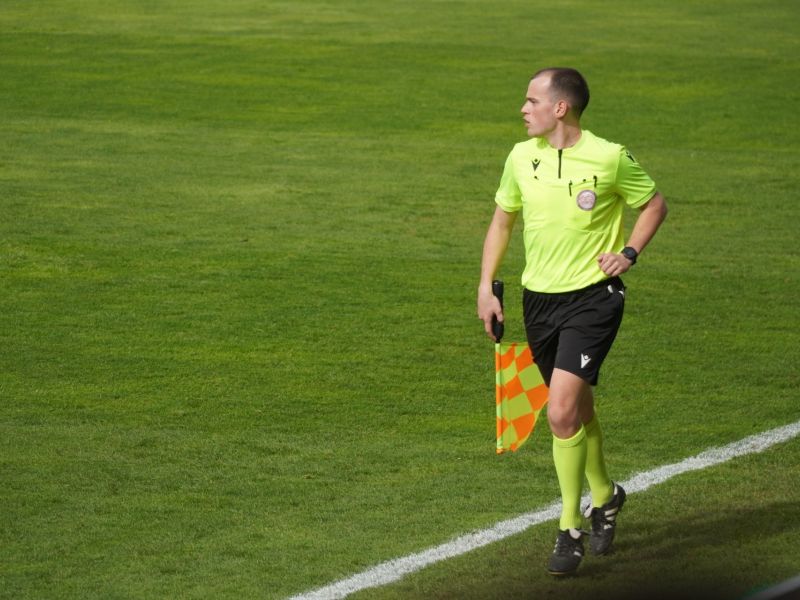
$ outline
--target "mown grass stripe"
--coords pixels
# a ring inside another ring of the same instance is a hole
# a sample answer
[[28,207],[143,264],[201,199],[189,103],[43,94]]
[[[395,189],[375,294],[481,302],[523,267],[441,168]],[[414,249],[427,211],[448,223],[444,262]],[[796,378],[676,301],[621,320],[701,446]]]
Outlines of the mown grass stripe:
[[[436,563],[464,554],[522,532],[531,527],[558,518],[560,511],[560,502],[554,502],[546,507],[500,522],[489,528],[466,534],[448,542],[432,548],[382,563],[362,572],[309,592],[293,596],[289,600],[332,600],[344,598],[353,593],[395,582],[410,574]],[[635,475],[621,483],[629,493],[641,492],[681,474],[714,466],[745,455],[759,453],[777,444],[787,441],[800,435],[800,421],[747,437],[722,447],[713,448],[679,462],[667,465]]]

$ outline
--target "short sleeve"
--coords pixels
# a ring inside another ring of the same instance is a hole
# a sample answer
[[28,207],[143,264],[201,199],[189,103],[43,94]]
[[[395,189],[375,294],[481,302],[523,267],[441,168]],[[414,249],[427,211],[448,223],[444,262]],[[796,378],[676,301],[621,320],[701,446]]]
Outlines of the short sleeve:
[[510,153],[506,160],[499,187],[495,196],[495,202],[502,209],[507,212],[516,212],[522,209],[522,199],[520,190],[515,177],[512,153]]
[[621,146],[619,155],[615,188],[629,207],[636,208],[648,202],[656,192],[656,186],[654,182],[627,149]]

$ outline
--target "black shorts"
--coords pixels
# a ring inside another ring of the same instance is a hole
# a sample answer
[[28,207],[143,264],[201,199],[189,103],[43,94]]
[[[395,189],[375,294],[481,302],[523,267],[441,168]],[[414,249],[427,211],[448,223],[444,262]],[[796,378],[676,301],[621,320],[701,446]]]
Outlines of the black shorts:
[[592,385],[597,385],[600,368],[612,345],[622,320],[625,295],[625,288],[621,278],[614,277],[573,292],[559,293],[539,293],[525,289],[523,293],[523,304],[526,335],[536,363],[548,387],[554,369],[558,368],[577,375]]

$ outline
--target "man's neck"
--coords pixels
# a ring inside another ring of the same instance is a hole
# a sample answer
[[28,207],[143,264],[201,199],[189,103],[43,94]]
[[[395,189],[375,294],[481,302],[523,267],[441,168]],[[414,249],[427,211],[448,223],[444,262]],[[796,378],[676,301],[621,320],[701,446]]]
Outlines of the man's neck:
[[560,149],[568,148],[574,146],[580,139],[582,134],[582,130],[579,123],[567,124],[562,122],[546,137],[547,141],[553,148]]

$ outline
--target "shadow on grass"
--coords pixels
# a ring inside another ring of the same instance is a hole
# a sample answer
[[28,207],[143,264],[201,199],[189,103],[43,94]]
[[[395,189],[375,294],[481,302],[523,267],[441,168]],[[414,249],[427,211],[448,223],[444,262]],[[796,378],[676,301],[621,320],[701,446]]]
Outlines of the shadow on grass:
[[[800,530],[800,523],[797,519],[797,502],[782,501],[764,506],[731,509],[722,505],[718,512],[697,512],[688,507],[687,514],[680,514],[679,508],[669,520],[657,515],[648,527],[620,525],[620,535],[613,554],[606,557],[588,557],[580,571],[580,579],[599,578],[607,583],[596,597],[626,599],[646,597],[653,600],[690,598],[721,599],[739,598],[747,591],[770,583],[776,579],[770,576],[770,569],[786,550],[780,543],[772,543],[771,538],[788,534],[794,538]],[[648,581],[645,589],[611,589],[616,581],[622,582],[626,579],[639,582]]]
[[664,506],[643,515],[633,502],[622,518],[614,552],[607,556],[597,557],[587,554],[576,577],[557,579],[546,574],[545,568],[552,546],[549,529],[538,530],[522,554],[497,552],[495,567],[488,567],[483,579],[477,583],[472,574],[461,581],[453,581],[451,589],[400,593],[401,598],[433,598],[437,600],[554,599],[586,598],[590,600],[737,600],[756,590],[786,579],[791,568],[792,544],[800,529],[800,522],[796,519],[797,503],[788,500],[752,507],[733,508],[727,502],[713,512],[702,509],[713,501],[705,498],[693,506],[675,507],[673,512]]

